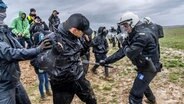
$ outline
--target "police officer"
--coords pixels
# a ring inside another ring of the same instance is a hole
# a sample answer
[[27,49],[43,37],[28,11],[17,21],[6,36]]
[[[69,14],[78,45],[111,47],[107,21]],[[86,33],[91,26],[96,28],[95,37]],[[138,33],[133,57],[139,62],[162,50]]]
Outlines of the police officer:
[[163,38],[164,36],[163,27],[162,26],[152,22],[151,18],[149,17],[144,17],[143,22],[144,20],[145,25],[154,32],[155,35],[159,38]]
[[6,9],[7,7],[2,0],[0,0],[0,104],[31,104],[31,103],[25,90],[21,82],[20,81],[20,68],[18,62],[21,61],[28,59],[30,59],[34,57],[45,49],[47,48],[51,48],[51,44],[47,43],[49,42],[47,39],[44,41],[37,47],[36,48],[24,49],[14,37],[12,37],[10,30],[7,25],[5,25],[3,21],[6,17]]
[[128,37],[124,43],[122,48],[112,55],[104,60],[101,60],[100,63],[102,65],[112,63],[124,57],[125,56],[127,56],[137,68],[137,76],[134,81],[133,85],[130,91],[129,99],[129,103],[132,104],[142,104],[143,95],[145,95],[147,99],[146,102],[153,104],[157,103],[156,102],[155,96],[153,94],[149,85],[152,80],[160,69],[160,62],[158,48],[158,39],[153,33],[150,29],[146,28],[144,24],[140,21],[138,16],[135,14],[131,12],[127,12],[122,15],[119,24],[128,33]]
[[[143,21],[146,27],[148,27],[153,33],[154,31],[154,33],[157,37],[159,39],[164,37],[163,27],[162,26],[152,22],[151,18],[149,17],[144,17]],[[159,48],[158,46],[159,50],[159,54],[160,52],[160,47],[158,44]],[[159,45],[159,40],[158,43]],[[159,55],[159,57],[160,57],[160,56]]]
[[[108,43],[106,37],[107,33],[108,35],[108,30],[107,32],[106,27],[99,27],[98,32],[98,36],[95,37],[92,42],[93,50],[94,56],[95,54],[96,63],[97,63],[101,62],[99,61],[104,59],[108,56],[105,54],[107,54],[109,46],[108,47]],[[90,70],[95,74],[97,74],[97,70],[96,69],[100,66],[98,65],[94,65],[92,69]],[[108,71],[108,67],[106,65],[105,68],[105,77],[108,77],[109,75]]]
[[60,24],[58,28],[58,32],[55,34],[51,34],[47,36],[52,39],[55,43],[55,45],[52,49],[52,50],[48,51],[42,56],[38,57],[38,63],[40,63],[41,67],[45,68],[47,71],[50,77],[51,86],[53,94],[53,100],[54,104],[70,104],[75,94],[84,102],[87,104],[97,104],[96,99],[94,93],[92,89],[89,81],[85,78],[84,73],[83,67],[82,65],[80,56],[82,47],[81,43],[79,39],[83,34],[88,34],[88,35],[92,34],[92,31],[89,26],[90,25],[88,19],[80,13],[75,13],[77,14],[72,14],[64,23]]

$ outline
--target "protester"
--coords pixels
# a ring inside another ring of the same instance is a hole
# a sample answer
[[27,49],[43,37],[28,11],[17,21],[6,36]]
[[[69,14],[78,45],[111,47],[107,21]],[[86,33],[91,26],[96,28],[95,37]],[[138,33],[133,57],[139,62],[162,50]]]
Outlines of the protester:
[[12,30],[12,34],[13,32],[20,43],[24,48],[26,47],[25,40],[27,43],[27,48],[31,48],[32,44],[30,37],[30,33],[29,30],[30,26],[28,20],[26,18],[26,13],[25,13],[21,11],[19,12],[19,16],[12,21],[11,26]]
[[85,78],[84,71],[81,60],[80,56],[82,47],[80,42],[79,39],[83,34],[91,35],[92,31],[89,26],[90,26],[88,19],[80,13],[75,13],[77,14],[72,14],[66,21],[59,25],[58,30],[55,35],[54,33],[53,33],[48,36],[49,37],[54,40],[55,46],[51,49],[53,50],[46,51],[42,56],[38,57],[38,62],[42,67],[46,69],[49,75],[53,94],[53,100],[54,104],[70,104],[75,94],[84,102],[87,104],[96,104],[97,102],[89,81]]
[[38,45],[34,43],[36,42],[34,41],[38,42],[40,40],[34,40],[39,38],[35,38],[35,39],[33,38],[39,35],[37,34],[41,34],[45,35],[49,33],[49,29],[46,23],[43,21],[42,20],[39,16],[36,16],[34,22],[31,26],[30,29],[31,39],[33,43],[33,45]]
[[6,17],[6,11],[7,7],[5,3],[1,0],[0,1],[0,45],[0,89],[0,104],[31,104],[31,103],[27,94],[20,80],[20,75],[21,73],[19,65],[19,61],[27,60],[32,58],[34,57],[43,51],[52,47],[50,40],[46,39],[43,41],[41,43],[38,47],[34,48],[26,49],[22,47],[19,43],[11,34],[11,32],[8,26],[3,22]]
[[37,15],[36,16],[36,11],[33,7],[32,9],[31,7],[29,15],[28,14],[27,19],[30,25],[34,22],[34,20]]
[[[93,52],[95,56],[96,63],[98,63],[101,61],[99,60],[104,60],[107,56],[107,54],[109,46],[107,41],[106,36],[108,33],[107,29],[105,28],[107,27],[99,27],[98,32],[98,36],[97,36],[92,40]],[[100,66],[98,65],[94,65],[92,69],[90,70],[95,74],[97,74],[97,70],[96,69]],[[105,68],[105,77],[109,77],[108,67],[107,66],[103,67]]]
[[60,20],[58,16],[59,12],[57,10],[53,10],[52,14],[51,15],[48,20],[49,20],[49,27],[50,31],[55,32],[57,29],[60,23]]

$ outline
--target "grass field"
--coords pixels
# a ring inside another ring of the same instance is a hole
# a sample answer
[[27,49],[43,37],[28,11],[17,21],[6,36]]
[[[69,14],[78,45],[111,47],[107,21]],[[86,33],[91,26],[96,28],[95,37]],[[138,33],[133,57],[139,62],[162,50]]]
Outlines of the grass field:
[[160,39],[160,43],[162,47],[172,48],[176,49],[180,49],[184,50],[184,27],[179,27],[175,28],[168,28],[164,29],[164,34],[165,34],[164,38]]
[[[184,74],[184,69],[183,71],[184,65],[184,59],[183,55],[184,47],[184,27],[178,27],[174,28],[174,27],[172,28],[165,28],[164,31],[165,35],[164,38],[160,39],[161,48],[162,47],[171,48],[173,49],[166,50],[162,48],[161,53],[162,53],[161,58],[162,61],[165,68],[167,68],[170,72],[168,76],[170,81],[173,82],[180,82],[181,85],[184,85],[184,80],[183,82]],[[178,51],[179,50],[181,51]],[[171,54],[172,53],[174,54]]]

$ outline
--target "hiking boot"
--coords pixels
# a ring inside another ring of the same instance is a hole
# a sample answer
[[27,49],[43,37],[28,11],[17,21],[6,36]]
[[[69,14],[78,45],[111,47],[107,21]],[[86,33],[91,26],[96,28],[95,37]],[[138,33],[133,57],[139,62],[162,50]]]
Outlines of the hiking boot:
[[145,99],[144,102],[148,104],[157,104],[156,101],[157,100],[151,100]]
[[46,99],[45,95],[44,95],[42,96],[41,96],[40,100],[43,101],[47,100]]
[[47,97],[48,96],[52,96],[51,92],[48,90],[46,92]]

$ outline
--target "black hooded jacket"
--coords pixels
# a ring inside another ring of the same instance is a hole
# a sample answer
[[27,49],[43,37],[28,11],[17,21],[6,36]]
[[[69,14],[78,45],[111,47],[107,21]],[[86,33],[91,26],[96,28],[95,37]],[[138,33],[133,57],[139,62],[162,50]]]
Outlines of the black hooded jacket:
[[8,90],[16,87],[17,82],[20,81],[20,68],[18,62],[21,61],[28,59],[30,59],[34,57],[38,54],[40,53],[40,49],[38,48],[24,49],[17,40],[13,37],[12,36],[10,31],[8,27],[9,26],[4,25],[0,25],[0,92]]
[[83,70],[81,62],[80,55],[82,47],[80,40],[68,31],[67,30],[63,25],[64,24],[60,24],[58,28],[58,32],[55,34],[53,33],[48,35],[49,39],[50,38],[55,42],[59,42],[62,44],[63,48],[61,49],[57,48],[57,46],[53,47],[53,49],[46,52],[44,56],[43,54],[43,60],[38,63],[40,63],[44,65],[46,65],[47,69],[46,69],[52,81],[54,81],[65,82],[78,80],[83,74]]
[[109,31],[104,31],[102,30],[106,28],[104,27],[100,27],[98,31],[98,35],[92,40],[93,52],[94,53],[99,53],[104,54],[102,53],[106,54],[108,51],[109,46],[107,41],[106,36],[108,32]]

